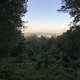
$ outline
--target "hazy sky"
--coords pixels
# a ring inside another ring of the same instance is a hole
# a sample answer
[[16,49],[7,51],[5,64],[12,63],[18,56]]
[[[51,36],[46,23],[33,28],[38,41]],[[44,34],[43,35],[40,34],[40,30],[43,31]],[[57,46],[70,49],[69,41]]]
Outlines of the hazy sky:
[[59,0],[29,0],[28,3],[28,11],[23,18],[23,20],[28,21],[28,23],[26,25],[29,27],[24,31],[27,32],[47,32],[60,33],[68,29],[69,28],[68,24],[70,23],[70,18],[69,14],[61,13],[56,11],[60,8],[61,4],[61,1]]

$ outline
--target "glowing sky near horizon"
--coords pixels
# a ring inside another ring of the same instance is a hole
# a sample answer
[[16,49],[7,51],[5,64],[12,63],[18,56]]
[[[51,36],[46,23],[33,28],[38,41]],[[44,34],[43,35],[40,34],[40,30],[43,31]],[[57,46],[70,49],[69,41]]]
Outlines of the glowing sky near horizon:
[[24,32],[36,32],[34,33],[39,32],[50,32],[57,33],[61,33],[65,31],[69,28],[68,24],[70,23],[70,18],[69,14],[61,13],[56,10],[60,9],[61,3],[61,1],[59,0],[29,0],[28,3],[28,9],[27,7],[28,11],[22,19],[25,21],[27,21],[29,22],[25,24],[28,26],[27,29],[24,30]]

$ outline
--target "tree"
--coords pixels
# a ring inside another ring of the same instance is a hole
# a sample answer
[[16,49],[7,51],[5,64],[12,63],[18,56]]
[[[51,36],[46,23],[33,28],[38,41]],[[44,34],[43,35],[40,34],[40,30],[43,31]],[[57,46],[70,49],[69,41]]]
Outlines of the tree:
[[21,36],[21,32],[20,29],[22,26],[23,21],[21,19],[22,16],[24,16],[24,14],[27,10],[26,9],[26,4],[28,0],[0,0],[0,55],[3,54],[4,54],[8,53],[9,49],[14,46],[17,45]]
[[60,10],[58,11],[67,12],[70,14],[70,16],[74,18],[73,23],[76,24],[80,22],[80,0],[62,0],[62,5]]
[[64,12],[68,12],[71,16],[72,17],[74,18],[73,22],[73,26],[70,27],[70,31],[69,29],[66,33],[63,34],[64,39],[63,37],[63,41],[64,43],[63,44],[64,52],[67,52],[68,53],[68,57],[69,56],[74,59],[74,58],[78,59],[78,58],[80,54],[79,55],[80,49],[80,47],[78,45],[80,42],[80,35],[79,37],[80,29],[80,0],[62,0],[62,5],[60,11]]

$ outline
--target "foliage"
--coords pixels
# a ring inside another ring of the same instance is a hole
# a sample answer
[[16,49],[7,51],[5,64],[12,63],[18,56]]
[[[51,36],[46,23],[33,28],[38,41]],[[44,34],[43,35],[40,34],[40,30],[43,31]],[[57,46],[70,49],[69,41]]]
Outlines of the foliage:
[[[0,58],[0,79],[3,80],[27,80],[25,79],[32,80],[65,80],[78,80],[80,79],[79,75],[80,77],[80,64],[79,66],[80,61],[80,57],[79,55],[80,51],[79,45],[77,45],[79,41],[79,35],[77,38],[76,35],[79,34],[79,29],[78,31],[74,30],[75,31],[68,30],[67,32],[62,35],[57,37],[58,38],[47,38],[43,36],[39,37],[32,35],[35,37],[27,37],[27,38],[22,40],[22,42],[19,46],[19,50],[22,52],[16,55],[15,54],[11,55],[5,55],[4,57]],[[75,38],[76,36],[77,43],[75,42]],[[74,44],[71,44],[71,42],[74,42]],[[79,50],[76,50],[76,46],[77,48]]]
[[[1,0],[0,3],[1,12],[0,15],[0,33],[1,31],[0,37],[0,80],[80,80],[80,42],[80,25],[74,25],[70,27],[71,28],[61,35],[56,37],[55,36],[49,37],[51,38],[45,37],[43,36],[39,37],[35,34],[33,34],[25,38],[23,37],[20,30],[22,26],[22,22],[21,18],[26,11],[25,6],[25,0],[18,0],[20,1],[12,0],[5,0],[7,1]],[[61,11],[68,11],[73,18],[74,16],[74,22],[77,23],[79,22],[79,15],[80,17],[78,10],[79,12],[79,4],[80,4],[79,0],[62,0],[63,4]],[[2,53],[3,55],[2,57],[1,55]]]
[[80,22],[80,0],[60,0],[62,1],[62,5],[60,10],[58,11],[67,12],[71,15],[70,16],[74,18],[73,24],[74,23],[75,24],[79,22]]
[[2,56],[2,54],[5,54],[9,52],[9,49],[18,44],[21,37],[21,34],[20,27],[22,27],[22,26],[23,20],[22,22],[21,18],[24,14],[26,11],[26,2],[28,1],[24,0],[5,0],[7,1],[3,0],[0,0],[0,56]]

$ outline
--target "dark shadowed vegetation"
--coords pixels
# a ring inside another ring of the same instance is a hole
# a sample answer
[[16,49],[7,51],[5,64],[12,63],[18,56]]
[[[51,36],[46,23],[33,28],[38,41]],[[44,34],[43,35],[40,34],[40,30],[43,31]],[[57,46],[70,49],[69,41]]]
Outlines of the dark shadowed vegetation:
[[38,38],[36,34],[26,37],[22,36],[21,30],[23,21],[22,22],[21,18],[24,14],[26,11],[26,6],[27,0],[26,1],[24,0],[0,0],[0,80],[80,80],[80,1],[78,0],[62,0],[62,6],[60,10],[61,11],[65,12],[69,12],[69,13],[74,19],[70,28],[70,29],[61,35],[56,37],[54,36],[48,37],[50,38],[43,36],[39,37]]

